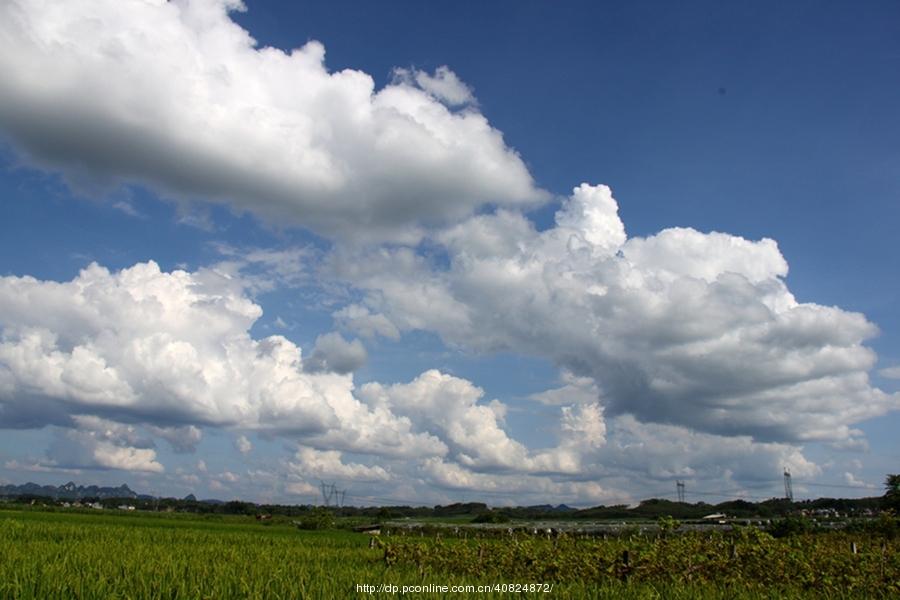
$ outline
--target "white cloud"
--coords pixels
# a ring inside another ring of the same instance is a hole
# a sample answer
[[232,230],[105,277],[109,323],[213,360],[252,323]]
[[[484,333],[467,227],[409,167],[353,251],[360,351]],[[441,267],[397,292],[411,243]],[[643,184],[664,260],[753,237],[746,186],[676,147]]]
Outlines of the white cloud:
[[706,234],[689,229],[669,229],[648,238],[627,238],[608,187],[581,185],[556,214],[556,226],[540,233],[522,214],[503,210],[473,217],[438,234],[434,240],[446,250],[449,263],[433,262],[405,246],[362,251],[337,248],[327,262],[332,273],[368,292],[356,313],[383,315],[398,331],[427,330],[437,332],[446,343],[481,352],[507,351],[546,357],[581,380],[534,398],[547,403],[564,403],[567,393],[584,402],[591,378],[607,415],[633,414],[642,421],[677,424],[699,431],[728,436],[748,436],[761,441],[796,443],[806,441],[846,442],[857,437],[851,425],[900,407],[900,398],[870,386],[867,373],[875,363],[875,353],[863,343],[878,331],[863,315],[811,303],[798,303],[785,285],[787,263],[772,240],[751,241],[721,233]]
[[241,480],[239,476],[229,471],[225,471],[218,475],[219,480],[225,481],[229,483],[235,483]]
[[553,498],[558,501],[578,505],[595,505],[601,503],[620,503],[628,497],[620,491],[607,489],[593,481],[555,481],[548,478],[529,475],[501,475],[477,473],[457,464],[444,462],[439,459],[428,459],[422,464],[421,475],[430,485],[449,490],[456,490],[479,493],[490,498],[492,504],[497,505],[526,504],[530,501],[537,502],[546,502],[546,498]]
[[279,335],[256,341],[249,336],[248,329],[261,314],[260,308],[247,299],[238,280],[207,271],[162,273],[154,263],[147,263],[113,274],[93,264],[71,282],[61,284],[14,277],[0,278],[0,325],[4,331],[0,346],[0,400],[4,407],[2,416],[7,424],[18,419],[39,418],[29,398],[47,407],[44,422],[51,422],[67,412],[136,419],[165,428],[176,422],[194,425],[273,427],[309,432],[326,430],[338,420],[328,398],[333,394],[350,396],[351,380],[339,377],[303,375],[299,348]]
[[[414,240],[421,232],[418,226],[457,220],[486,203],[517,205],[543,199],[521,159],[473,106],[470,90],[445,66],[431,75],[416,71],[378,90],[369,74],[350,69],[329,73],[324,64],[325,48],[314,40],[288,53],[260,46],[228,16],[229,11],[244,9],[242,3],[223,0],[185,0],[167,3],[138,0],[72,0],[65,2],[11,0],[0,5],[0,125],[36,164],[65,173],[69,181],[84,188],[133,180],[159,188],[178,198],[218,200],[278,221],[303,225],[331,235]],[[469,106],[460,112],[447,107],[461,104]]]
[[554,448],[532,450],[509,436],[502,423],[507,407],[497,399],[482,403],[483,391],[466,380],[430,369],[409,383],[386,386],[378,383],[368,383],[359,390],[360,397],[370,405],[385,408],[413,423],[414,430],[428,432],[447,445],[448,451],[438,455],[441,461],[451,461],[474,472],[485,473],[513,472],[574,475],[582,472],[582,454],[604,443],[605,425],[601,409],[594,404],[562,408],[560,414],[560,443]]
[[900,366],[894,366],[881,369],[878,372],[880,376],[890,379],[900,379]]
[[532,394],[528,398],[540,403],[550,405],[567,405],[591,403],[596,402],[600,396],[599,388],[590,377],[579,377],[568,371],[563,371],[561,378],[563,386]]
[[112,469],[161,473],[165,470],[162,464],[158,462],[152,440],[141,435],[136,427],[89,415],[77,415],[73,417],[75,428],[57,432],[56,439],[47,452],[50,464],[79,469]]
[[244,435],[240,435],[235,441],[235,446],[241,454],[245,455],[249,454],[252,450],[253,446],[249,439]]
[[142,449],[116,446],[108,443],[100,442],[93,448],[93,457],[98,466],[114,469],[133,471],[163,472],[164,468],[156,459],[155,451],[151,449]]
[[298,288],[311,283],[313,278],[311,268],[318,259],[318,252],[310,246],[294,247],[282,249],[240,248],[221,243],[214,243],[212,248],[224,258],[211,268],[218,272],[241,280],[244,287],[255,294],[271,291],[275,289]]
[[120,200],[112,204],[113,208],[114,208],[129,216],[137,218],[147,218],[143,214],[138,211],[131,202],[124,200]]
[[[255,340],[248,331],[262,311],[247,297],[241,281],[234,276],[210,271],[164,273],[152,262],[113,273],[93,264],[67,283],[46,282],[27,277],[0,277],[0,427],[37,428],[52,424],[65,428],[91,429],[91,437],[117,438],[122,444],[152,451],[152,435],[168,440],[177,450],[190,451],[200,439],[201,428],[212,427],[262,431],[308,441],[320,447],[386,456],[437,456],[447,452],[446,445],[428,432],[415,432],[411,421],[384,408],[369,407],[354,396],[352,376],[329,373],[306,373],[300,349],[281,335]],[[129,464],[121,452],[111,457],[107,448],[101,457],[108,464]],[[148,465],[153,460],[148,453],[138,453]]]
[[192,453],[196,451],[196,447],[202,438],[202,432],[198,427],[191,425],[176,427],[165,427],[149,426],[147,429],[151,434],[164,439],[169,443],[174,451],[178,453]]
[[351,304],[333,313],[335,320],[343,327],[370,339],[376,336],[381,336],[395,340],[399,339],[400,333],[396,326],[392,323],[382,314],[372,314],[367,307],[356,304]]
[[319,494],[319,489],[309,483],[302,481],[290,482],[285,486],[285,490],[288,494],[300,496],[314,496]]
[[382,467],[377,465],[369,466],[357,463],[343,463],[341,452],[330,450],[322,451],[307,447],[300,447],[294,456],[295,460],[288,463],[291,471],[299,476],[306,478],[333,479],[344,479],[358,481],[384,481],[391,478],[390,474]]
[[444,374],[436,370],[431,370],[422,374],[410,383],[387,386],[377,383],[370,383],[361,387],[360,395],[368,404],[385,408],[396,414],[409,419],[419,428],[440,439],[450,447],[450,452],[460,463],[483,469],[527,469],[528,451],[522,444],[511,439],[499,425],[496,410],[487,405],[478,403],[484,392],[469,381]]
[[353,372],[364,366],[368,358],[367,350],[359,340],[348,341],[335,331],[320,336],[316,339],[312,354],[306,362],[305,367],[307,371],[312,373],[325,371],[344,374]]
[[61,473],[80,474],[84,471],[80,469],[74,468],[57,467],[53,461],[39,460],[21,461],[13,459],[4,462],[4,467],[12,471],[51,473]]
[[633,416],[625,415],[610,420],[607,435],[609,442],[594,456],[598,466],[610,476],[617,475],[643,479],[647,483],[654,481],[670,481],[675,478],[688,478],[698,481],[713,481],[718,486],[730,481],[739,482],[770,481],[779,475],[783,466],[787,466],[798,480],[811,479],[821,474],[821,468],[803,455],[801,448],[790,444],[754,442],[749,436],[724,436],[698,432],[681,426],[639,422]]
[[844,472],[844,480],[847,485],[855,487],[870,489],[877,489],[878,486],[858,479],[853,474],[849,472]]
[[421,70],[396,69],[394,73],[397,81],[409,85],[416,85],[436,99],[450,106],[458,106],[475,103],[475,99],[471,89],[452,71],[446,65],[437,68],[433,76]]

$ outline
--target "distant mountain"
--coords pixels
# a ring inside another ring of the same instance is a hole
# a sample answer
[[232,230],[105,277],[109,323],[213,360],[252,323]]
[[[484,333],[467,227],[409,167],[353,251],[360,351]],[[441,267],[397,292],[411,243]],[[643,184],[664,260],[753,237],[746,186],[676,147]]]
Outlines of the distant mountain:
[[34,496],[45,497],[62,500],[78,500],[84,498],[95,498],[99,499],[112,498],[126,498],[135,499],[139,496],[125,484],[117,487],[103,487],[94,485],[86,486],[80,486],[71,481],[63,485],[57,486],[46,485],[42,486],[31,482],[21,485],[6,485],[0,486],[0,496]]
[[562,504],[555,506],[549,504],[537,505],[525,507],[529,510],[531,510],[549,513],[558,512],[560,513],[565,512],[571,512],[577,510],[564,504]]

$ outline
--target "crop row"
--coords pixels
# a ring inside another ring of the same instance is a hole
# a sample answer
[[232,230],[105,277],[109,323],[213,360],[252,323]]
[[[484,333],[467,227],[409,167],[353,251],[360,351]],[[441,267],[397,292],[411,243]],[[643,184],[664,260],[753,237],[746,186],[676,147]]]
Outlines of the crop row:
[[866,537],[838,532],[793,536],[779,539],[753,528],[742,528],[732,532],[692,533],[653,537],[621,537],[599,540],[562,535],[550,540],[533,537],[470,540],[444,539],[392,538],[381,546],[385,564],[410,565],[422,572],[450,572],[490,579],[499,576],[522,581],[590,582],[657,583],[678,585],[711,584],[728,589],[763,592],[779,589],[821,594],[834,593],[856,593],[868,597],[900,597],[900,558],[895,541],[885,537]]

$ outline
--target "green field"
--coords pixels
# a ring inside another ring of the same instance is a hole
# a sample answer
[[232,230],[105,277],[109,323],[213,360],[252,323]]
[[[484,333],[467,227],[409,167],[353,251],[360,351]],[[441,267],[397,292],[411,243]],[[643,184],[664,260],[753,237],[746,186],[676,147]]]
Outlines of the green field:
[[[0,599],[144,598],[310,598],[395,597],[401,594],[357,592],[357,584],[407,586],[553,583],[551,593],[509,594],[410,594],[406,597],[489,598],[514,597],[569,598],[871,598],[900,596],[900,564],[895,541],[877,536],[834,533],[776,539],[747,530],[736,537],[724,534],[686,534],[657,538],[620,538],[603,540],[516,538],[445,540],[391,536],[370,549],[370,536],[343,530],[301,531],[287,523],[260,524],[251,517],[218,516],[207,518],[181,514],[1,510],[0,515]],[[629,565],[622,564],[622,551],[629,550]],[[851,543],[857,543],[857,554],[851,552]]]

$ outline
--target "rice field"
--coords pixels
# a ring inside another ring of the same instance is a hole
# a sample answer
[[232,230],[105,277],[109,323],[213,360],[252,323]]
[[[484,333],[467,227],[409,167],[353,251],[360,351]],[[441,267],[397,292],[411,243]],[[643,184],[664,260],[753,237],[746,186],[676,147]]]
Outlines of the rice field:
[[[787,578],[754,584],[729,563],[733,544],[722,542],[713,553],[708,546],[692,546],[690,534],[668,540],[465,540],[386,538],[371,546],[371,536],[343,530],[301,531],[287,523],[260,524],[251,517],[217,517],[212,519],[189,515],[47,512],[35,510],[0,510],[0,599],[187,599],[397,598],[751,598],[890,597],[900,592],[897,581],[900,568],[893,543],[859,539],[863,551],[851,555],[846,547],[849,537],[821,538],[813,550],[795,541],[781,547],[781,540],[747,540],[736,552],[753,557],[754,568],[787,574]],[[525,592],[420,592],[429,586],[502,585],[525,586]],[[817,561],[812,569],[825,578],[834,569],[834,579],[813,587],[808,580],[791,581],[790,570],[810,559]],[[684,578],[686,561],[699,566],[694,581]],[[630,567],[621,565],[622,549],[632,550]],[[669,552],[661,553],[657,541],[670,544]],[[546,584],[529,593],[527,584]],[[403,588],[426,586],[404,595]]]

